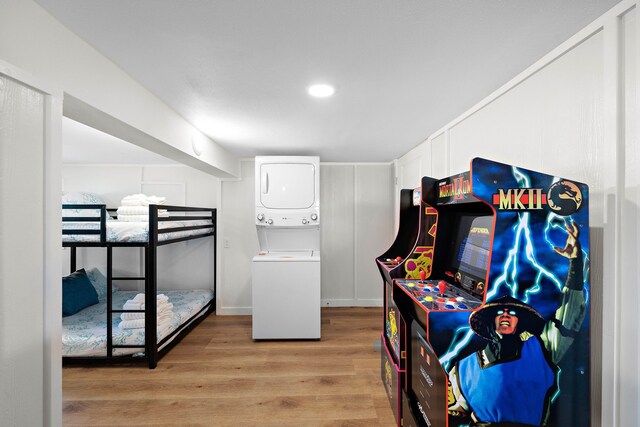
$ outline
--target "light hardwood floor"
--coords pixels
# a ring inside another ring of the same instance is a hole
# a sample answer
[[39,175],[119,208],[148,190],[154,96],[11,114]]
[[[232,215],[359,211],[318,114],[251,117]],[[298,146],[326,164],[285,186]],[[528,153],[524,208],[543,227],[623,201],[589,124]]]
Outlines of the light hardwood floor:
[[209,316],[162,359],[155,370],[150,370],[143,366],[111,367],[64,367],[63,372],[63,426],[289,426],[310,427],[347,426],[390,427],[396,424],[380,378],[380,353],[374,349],[374,343],[380,338],[382,313],[381,308],[323,308],[322,313],[322,339],[318,341],[253,341],[251,337],[251,316]]

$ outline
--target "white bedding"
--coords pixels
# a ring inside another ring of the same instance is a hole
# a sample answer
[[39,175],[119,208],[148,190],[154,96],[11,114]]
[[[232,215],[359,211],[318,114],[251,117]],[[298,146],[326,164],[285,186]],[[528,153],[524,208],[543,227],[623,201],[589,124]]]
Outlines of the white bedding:
[[[149,226],[148,222],[138,222],[111,220],[106,220],[107,234],[106,238],[108,242],[147,242],[149,237]],[[159,234],[159,241],[185,237],[195,236],[211,232],[212,228],[201,229]],[[188,221],[163,221],[159,222],[159,229],[189,226],[204,225],[211,225],[211,221],[207,220],[190,220]],[[99,230],[99,223],[95,222],[66,222],[62,226],[63,230]],[[63,242],[100,242],[99,235],[63,234],[62,239]]]
[[[102,300],[98,304],[88,307],[72,316],[63,317],[62,322],[63,326],[62,347],[63,356],[87,357],[92,356],[106,356],[106,302]],[[162,327],[158,329],[157,338],[158,342],[189,319],[213,299],[213,292],[209,290],[183,290],[179,291],[162,291],[173,305],[173,318],[168,322],[163,322]],[[112,320],[113,344],[126,344],[141,345],[141,348],[132,348],[114,349],[113,355],[122,355],[139,353],[144,351],[144,329],[122,329],[118,326],[121,321],[120,314],[115,313]],[[113,309],[121,309],[126,301],[135,297],[136,291],[115,291],[113,295]]]

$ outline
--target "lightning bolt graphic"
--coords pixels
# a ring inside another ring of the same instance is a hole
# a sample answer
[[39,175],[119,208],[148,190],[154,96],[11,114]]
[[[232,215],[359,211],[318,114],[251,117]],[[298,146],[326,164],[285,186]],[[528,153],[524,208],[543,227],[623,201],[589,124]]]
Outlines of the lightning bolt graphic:
[[[518,214],[517,222],[513,225],[514,236],[502,267],[502,273],[496,278],[487,295],[486,301],[493,299],[503,288],[507,288],[510,295],[528,304],[531,296],[539,293],[542,289],[541,283],[543,279],[549,279],[560,291],[564,283],[551,271],[542,266],[537,260],[535,248],[529,221],[530,217],[529,212],[523,212]],[[449,364],[470,341],[474,334],[470,327],[461,327],[455,331],[451,344],[440,360],[445,370],[449,372]],[[519,268],[518,262],[523,260],[517,255],[524,253],[527,264],[533,268],[536,273],[534,282],[527,288],[521,289],[517,280]],[[552,213],[547,218],[544,233],[545,240],[553,250],[554,245],[549,236],[551,230],[560,229],[566,233],[565,218]],[[512,173],[520,188],[531,188],[530,177],[515,167],[512,167]],[[584,264],[588,274],[588,255],[583,251],[585,258]],[[559,390],[554,397],[558,396]],[[573,219],[569,217],[569,222]],[[587,273],[583,277],[588,277]]]
[[452,359],[466,346],[473,336],[473,333],[468,326],[464,327],[461,327],[456,330],[450,346],[445,354],[440,358],[440,362],[443,367],[445,371],[449,372],[449,365]]
[[[542,289],[540,284],[543,279],[546,278],[552,281],[558,289],[562,289],[563,283],[553,273],[539,264],[536,257],[534,244],[529,223],[530,213],[528,212],[518,213],[518,220],[514,226],[514,238],[511,248],[508,252],[503,268],[503,272],[496,280],[492,289],[487,295],[487,300],[491,300],[500,290],[502,286],[506,286],[509,290],[510,295],[515,298],[519,298],[518,294],[522,293],[522,301],[528,303],[531,295],[539,293]],[[536,272],[535,280],[530,288],[521,291],[517,281],[518,271],[518,256],[522,244],[527,262]],[[517,180],[520,188],[530,188],[531,184],[528,176],[514,167],[512,169],[514,178]],[[551,221],[548,218],[547,225]],[[549,217],[558,216],[554,214]]]

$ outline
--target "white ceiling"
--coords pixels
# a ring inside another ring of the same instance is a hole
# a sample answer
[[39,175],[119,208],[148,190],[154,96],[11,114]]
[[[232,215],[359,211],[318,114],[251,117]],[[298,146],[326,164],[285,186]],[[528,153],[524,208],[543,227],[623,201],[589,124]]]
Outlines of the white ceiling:
[[[111,60],[220,145],[240,157],[260,155],[320,155],[322,161],[387,162],[404,154],[612,7],[620,0],[182,0],[35,0],[61,22]],[[335,84],[336,94],[330,99],[312,99],[305,93],[306,87],[316,81]]]
[[63,117],[62,128],[63,141],[62,156],[64,164],[142,164],[177,164],[177,162],[102,132],[70,119]]

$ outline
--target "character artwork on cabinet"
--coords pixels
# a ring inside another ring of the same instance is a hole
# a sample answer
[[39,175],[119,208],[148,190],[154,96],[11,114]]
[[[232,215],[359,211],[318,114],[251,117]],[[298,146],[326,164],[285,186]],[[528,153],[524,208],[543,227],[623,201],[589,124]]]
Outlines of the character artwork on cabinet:
[[494,207],[496,219],[486,299],[483,305],[467,314],[429,313],[430,341],[448,377],[448,423],[449,427],[497,425],[562,427],[566,426],[585,427],[590,425],[589,269],[588,187],[582,184],[476,158],[473,163],[473,195]]
[[425,232],[420,234],[417,244],[412,253],[409,255],[404,263],[405,279],[423,279],[430,276],[432,270],[434,253],[434,249],[437,227],[437,221],[438,213],[434,208],[424,205],[420,207],[425,211],[420,219]]

